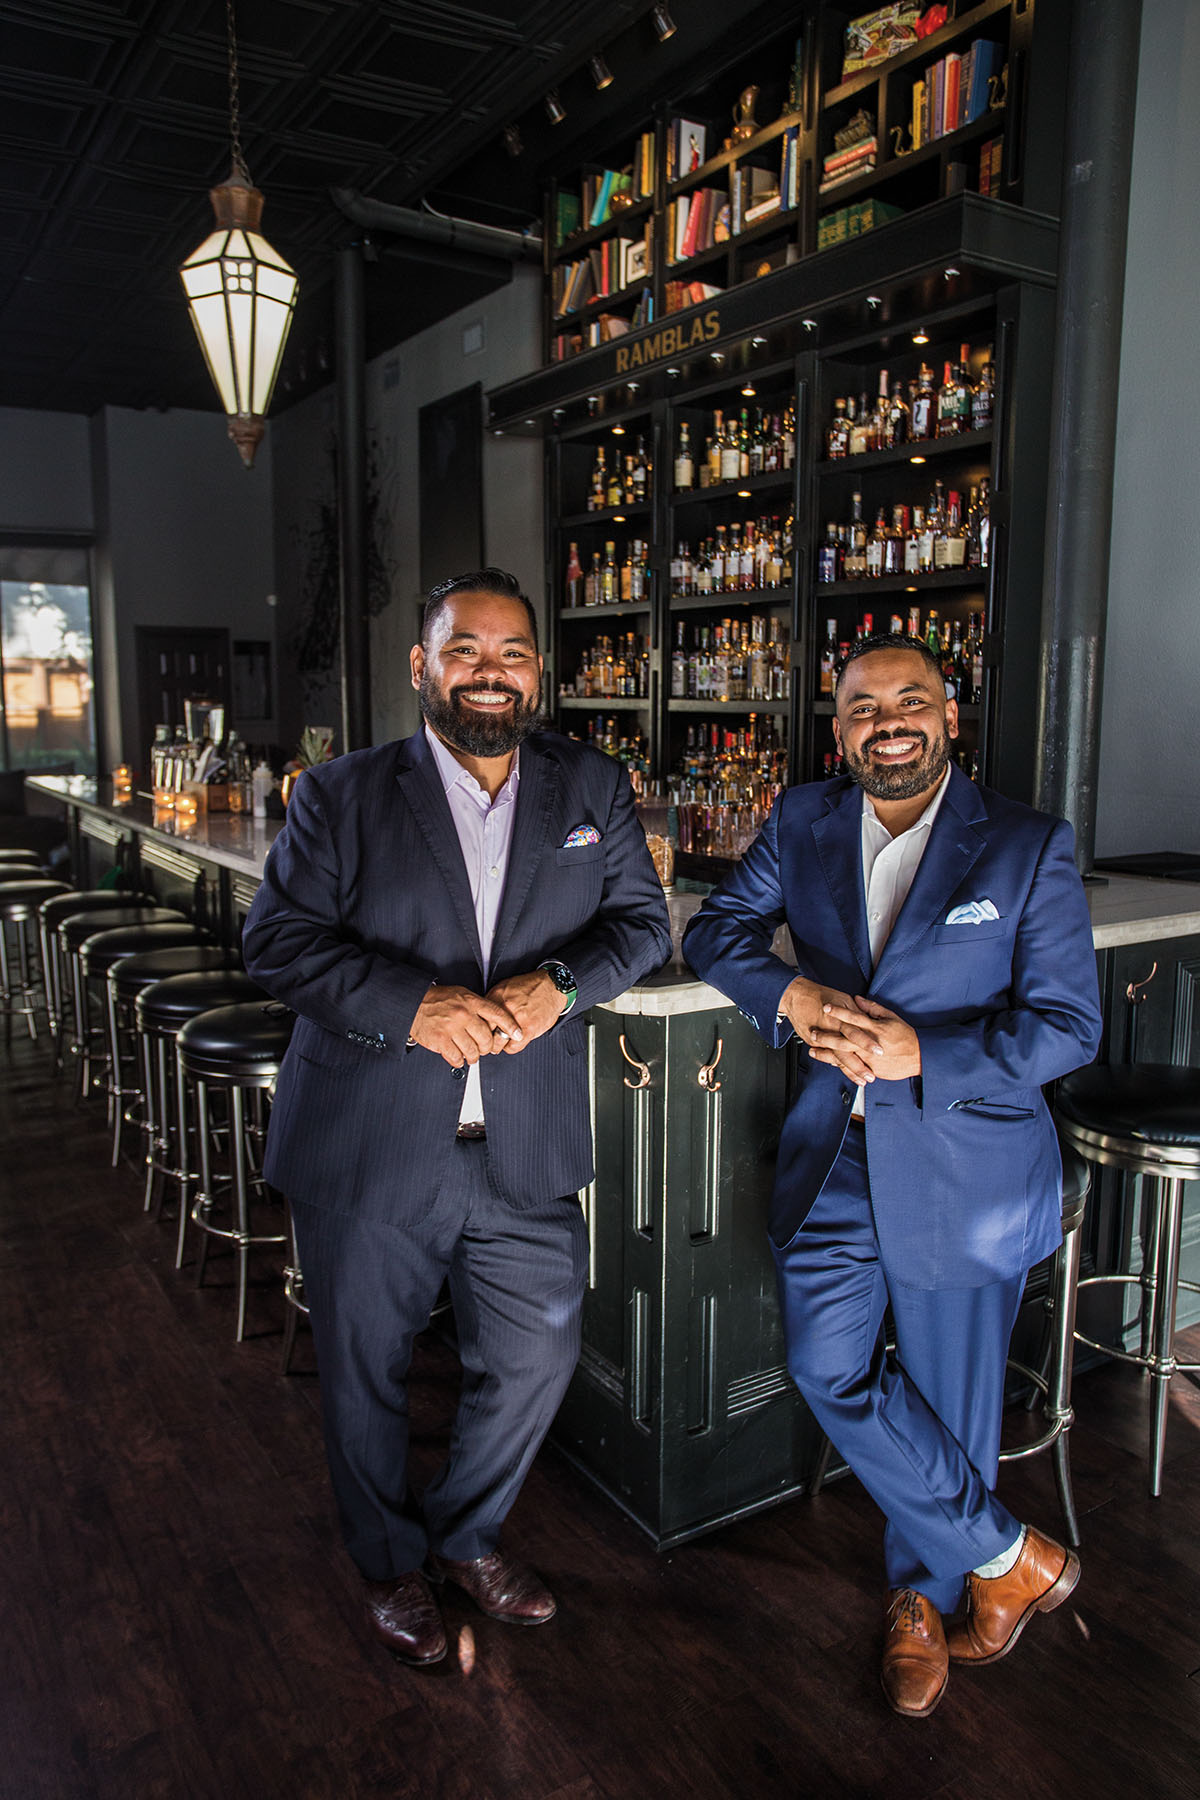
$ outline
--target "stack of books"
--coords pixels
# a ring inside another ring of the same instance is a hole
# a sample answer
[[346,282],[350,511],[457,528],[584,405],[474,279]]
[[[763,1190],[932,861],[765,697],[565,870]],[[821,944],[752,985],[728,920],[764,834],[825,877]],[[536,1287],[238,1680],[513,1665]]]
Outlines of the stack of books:
[[989,109],[991,77],[999,75],[1005,57],[1002,44],[979,38],[963,53],[951,52],[929,67],[913,85],[911,136],[914,150],[976,121]]
[[835,150],[825,157],[823,165],[823,178],[818,190],[819,195],[823,195],[859,176],[874,170],[877,158],[877,138],[873,134],[860,140],[842,150]]

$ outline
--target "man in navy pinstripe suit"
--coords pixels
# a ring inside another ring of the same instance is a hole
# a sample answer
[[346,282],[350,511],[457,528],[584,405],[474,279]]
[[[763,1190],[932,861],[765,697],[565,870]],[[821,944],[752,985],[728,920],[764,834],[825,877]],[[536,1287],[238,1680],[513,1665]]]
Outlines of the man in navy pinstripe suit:
[[[535,1574],[499,1549],[499,1530],[558,1406],[577,1359],[587,1247],[577,1193],[593,1176],[583,1012],[623,991],[671,954],[667,911],[621,765],[576,742],[538,729],[542,667],[532,609],[512,575],[487,569],[433,589],[411,663],[425,725],[411,739],[343,756],[299,781],[245,929],[246,968],[299,1015],[273,1107],[264,1172],[291,1202],[321,1374],[327,1453],[347,1547],[363,1575],[370,1628],[403,1661],[427,1665],[446,1654],[446,1635],[425,1574],[458,1582],[489,1616],[528,1626],[551,1618],[556,1604]],[[444,1279],[452,1295],[464,1376],[448,1460],[419,1500],[407,1485],[407,1379],[413,1337],[426,1323]]]

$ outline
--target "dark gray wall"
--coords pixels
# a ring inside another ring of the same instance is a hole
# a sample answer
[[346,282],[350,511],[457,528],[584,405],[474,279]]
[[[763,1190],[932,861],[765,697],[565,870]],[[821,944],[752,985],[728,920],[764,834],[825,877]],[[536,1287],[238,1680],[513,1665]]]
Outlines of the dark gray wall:
[[93,522],[88,422],[84,415],[0,408],[0,531],[91,531]]

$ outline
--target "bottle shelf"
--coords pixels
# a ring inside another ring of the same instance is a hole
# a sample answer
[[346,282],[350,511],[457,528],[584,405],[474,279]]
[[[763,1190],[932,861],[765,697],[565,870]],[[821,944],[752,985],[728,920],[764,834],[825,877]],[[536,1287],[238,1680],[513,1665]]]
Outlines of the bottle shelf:
[[713,484],[703,488],[673,490],[669,497],[670,504],[677,509],[769,493],[786,493],[794,488],[795,468],[787,471],[776,472]]
[[647,713],[651,710],[651,701],[646,698],[633,698],[626,696],[611,696],[604,695],[590,697],[568,696],[558,696],[556,706],[561,710],[601,712],[632,711]]
[[694,611],[727,609],[731,607],[785,608],[791,610],[791,587],[780,586],[767,589],[722,591],[706,594],[671,597],[668,608],[673,614]]
[[975,449],[991,447],[993,436],[992,428],[988,428],[943,437],[918,440],[898,447],[839,458],[818,460],[813,471],[820,477],[847,478],[861,471],[906,464],[918,467],[930,461],[965,454]]
[[601,617],[609,618],[649,613],[653,608],[649,601],[600,603],[575,607],[560,606],[557,610],[558,619],[565,621],[594,621]]
[[558,520],[558,526],[564,532],[594,524],[615,523],[627,523],[635,518],[649,522],[652,508],[645,502],[565,515]]
[[823,598],[852,597],[910,592],[943,591],[987,587],[990,569],[983,568],[974,570],[943,570],[925,574],[890,576],[859,580],[815,584],[813,590],[816,613],[820,612]]
[[673,713],[688,714],[712,714],[714,709],[729,713],[751,713],[785,716],[790,712],[791,700],[723,700],[711,697],[700,699],[670,697],[668,701],[668,710]]

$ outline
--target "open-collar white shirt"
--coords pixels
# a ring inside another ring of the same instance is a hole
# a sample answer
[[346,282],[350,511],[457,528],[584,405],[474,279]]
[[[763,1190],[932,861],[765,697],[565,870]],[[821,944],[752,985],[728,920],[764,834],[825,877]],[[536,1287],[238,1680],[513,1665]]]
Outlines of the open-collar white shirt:
[[[452,815],[469,882],[482,954],[485,988],[489,978],[491,952],[505,886],[519,782],[519,749],[514,752],[509,777],[493,799],[426,724],[424,730]],[[484,1116],[479,1067],[469,1064],[459,1123],[483,1122]]]

